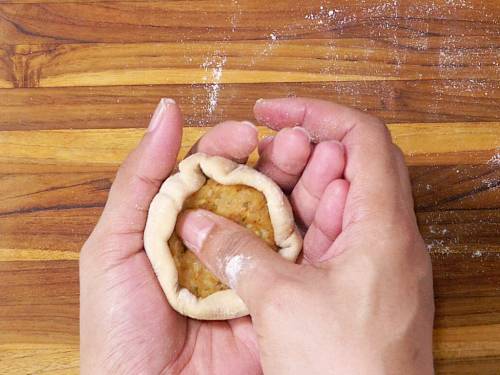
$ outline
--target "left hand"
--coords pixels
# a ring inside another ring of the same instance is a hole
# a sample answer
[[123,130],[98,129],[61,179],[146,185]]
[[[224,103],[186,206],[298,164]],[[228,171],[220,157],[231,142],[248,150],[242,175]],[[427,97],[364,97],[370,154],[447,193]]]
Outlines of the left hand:
[[[174,373],[198,373],[203,369],[217,374],[232,373],[257,374],[262,373],[256,337],[249,317],[225,321],[197,321],[180,315],[170,307],[153,271],[143,247],[143,234],[150,202],[158,191],[161,184],[170,174],[175,166],[182,135],[182,118],[179,107],[172,101],[162,99],[143,139],[119,169],[100,220],[81,250],[80,265],[80,310],[81,374],[122,373],[145,374]],[[286,191],[292,191],[295,212],[306,225],[311,223],[320,197],[330,183],[341,176],[344,164],[343,147],[335,141],[318,144],[314,150],[306,132],[300,128],[282,129],[275,137],[265,139],[258,144],[257,131],[250,123],[229,121],[215,126],[201,138],[191,151],[223,156],[244,163],[252,151],[259,145],[260,158],[257,168],[272,178]],[[338,217],[331,220],[332,227],[340,225],[341,215],[340,211]]]

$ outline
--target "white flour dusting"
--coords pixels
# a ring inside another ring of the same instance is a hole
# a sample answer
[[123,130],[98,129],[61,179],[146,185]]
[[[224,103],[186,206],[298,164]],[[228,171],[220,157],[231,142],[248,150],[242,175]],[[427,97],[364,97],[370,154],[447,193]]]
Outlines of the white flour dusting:
[[480,257],[482,256],[482,252],[480,250],[476,250],[472,255],[472,258]]
[[[220,82],[222,78],[224,65],[225,65],[227,60],[226,56],[214,56],[211,58],[206,58],[202,66],[208,73],[209,69],[211,72],[211,83],[206,84],[206,90],[208,95],[208,99],[207,114],[210,115],[214,113],[217,107],[220,89]],[[204,78],[205,81],[208,80],[207,74]]]
[[491,166],[498,167],[500,167],[500,152],[496,152],[488,161],[487,163]]
[[315,12],[311,12],[305,15],[304,19],[308,20],[313,21],[318,25],[322,25],[330,20],[331,20],[335,19],[340,11],[339,9],[328,9],[324,6],[320,6],[319,11]]
[[225,273],[228,281],[228,285],[234,290],[236,286],[242,269],[247,267],[248,261],[252,258],[241,255],[236,255],[229,260],[226,264],[225,269]]
[[482,180],[482,183],[489,189],[493,188],[493,189],[497,190],[499,188],[498,185],[499,181],[498,180],[489,178],[486,178]]
[[429,232],[432,234],[439,234],[444,235],[448,233],[448,230],[446,229],[447,228],[439,229],[432,225],[430,225],[429,228]]
[[429,243],[426,246],[429,253],[434,254],[447,255],[451,253],[451,251],[449,247],[444,245],[444,240],[434,240]]

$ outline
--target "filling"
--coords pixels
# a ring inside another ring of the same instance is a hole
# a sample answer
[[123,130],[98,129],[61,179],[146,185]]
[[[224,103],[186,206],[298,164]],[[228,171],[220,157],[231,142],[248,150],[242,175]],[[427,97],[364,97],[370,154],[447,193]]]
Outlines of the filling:
[[[206,183],[196,192],[189,197],[184,204],[183,210],[199,208],[211,211],[218,215],[225,217],[245,227],[261,238],[274,250],[278,250],[274,240],[274,234],[264,194],[251,187],[242,185],[222,185],[208,178]],[[168,242],[169,247],[174,259],[178,273],[180,286],[186,288],[197,297],[206,297],[214,293],[228,288],[210,271],[199,261],[195,254],[188,250],[174,231]]]

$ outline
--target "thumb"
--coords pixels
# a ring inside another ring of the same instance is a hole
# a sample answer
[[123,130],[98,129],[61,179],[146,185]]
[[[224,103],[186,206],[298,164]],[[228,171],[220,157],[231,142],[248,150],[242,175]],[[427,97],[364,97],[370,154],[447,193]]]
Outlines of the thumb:
[[267,288],[293,272],[295,264],[283,258],[269,247],[265,242],[248,230],[232,221],[217,215],[209,211],[199,209],[187,211],[179,217],[177,228],[177,232],[184,242],[211,271],[223,282],[236,291],[252,312],[257,308],[263,288]]

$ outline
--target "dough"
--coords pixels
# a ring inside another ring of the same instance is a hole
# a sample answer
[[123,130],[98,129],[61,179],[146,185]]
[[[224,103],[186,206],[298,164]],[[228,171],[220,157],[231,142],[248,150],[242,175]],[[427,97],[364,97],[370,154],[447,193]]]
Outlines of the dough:
[[273,249],[287,259],[294,261],[301,250],[302,240],[295,226],[292,211],[288,201],[278,186],[269,178],[248,166],[235,163],[225,158],[197,153],[180,162],[179,172],[169,177],[162,185],[160,191],[153,200],[150,207],[144,237],[145,249],[160,283],[171,306],[181,314],[198,319],[231,319],[249,314],[246,306],[236,293],[221,282],[187,249],[175,233],[175,223],[180,212],[185,209],[203,208],[230,219],[246,227],[260,237]]

